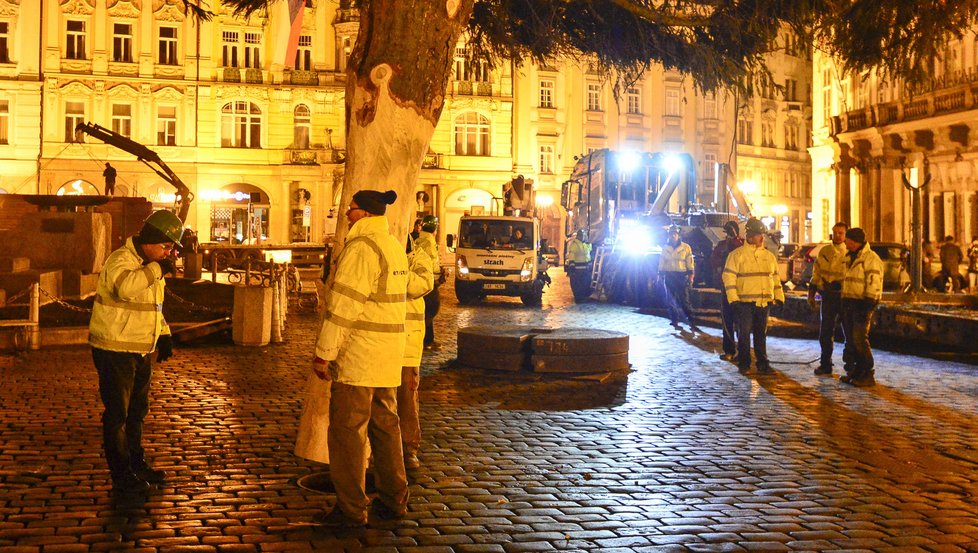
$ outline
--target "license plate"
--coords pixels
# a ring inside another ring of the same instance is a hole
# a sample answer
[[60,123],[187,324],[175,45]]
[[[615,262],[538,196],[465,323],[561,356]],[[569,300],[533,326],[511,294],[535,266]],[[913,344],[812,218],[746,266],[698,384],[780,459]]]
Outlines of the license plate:
[[505,284],[501,283],[487,283],[483,285],[483,288],[489,290],[504,290],[506,286]]

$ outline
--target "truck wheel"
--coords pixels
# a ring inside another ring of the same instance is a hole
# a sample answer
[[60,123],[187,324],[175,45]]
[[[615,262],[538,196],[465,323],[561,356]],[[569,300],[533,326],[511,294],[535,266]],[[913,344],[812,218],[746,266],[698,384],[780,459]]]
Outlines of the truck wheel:
[[523,304],[530,307],[538,307],[542,305],[542,301],[543,287],[542,283],[538,281],[539,282],[534,283],[534,287],[532,291],[525,293],[520,296]]
[[212,256],[212,263],[216,264],[217,271],[222,272],[227,270],[233,258],[233,254],[226,251],[215,251]]
[[462,305],[472,305],[480,300],[479,294],[473,291],[470,287],[456,281],[455,288],[455,292],[458,302]]

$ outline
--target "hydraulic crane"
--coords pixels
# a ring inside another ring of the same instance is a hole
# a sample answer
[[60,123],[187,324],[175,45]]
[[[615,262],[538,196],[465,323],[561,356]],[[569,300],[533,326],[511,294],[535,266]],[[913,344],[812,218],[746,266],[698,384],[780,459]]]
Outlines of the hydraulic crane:
[[176,189],[176,197],[177,217],[185,223],[194,195],[181,179],[162,160],[157,153],[143,145],[132,140],[125,136],[96,124],[89,122],[87,123],[79,123],[75,128],[76,141],[80,142],[81,135],[86,134],[103,142],[112,145],[137,157],[139,161],[143,163]]

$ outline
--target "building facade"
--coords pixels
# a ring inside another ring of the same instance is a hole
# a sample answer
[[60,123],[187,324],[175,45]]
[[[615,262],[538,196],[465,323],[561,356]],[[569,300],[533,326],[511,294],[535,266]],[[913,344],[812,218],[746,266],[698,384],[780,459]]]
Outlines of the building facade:
[[[284,1],[265,14],[241,21],[215,3],[215,18],[199,23],[186,16],[179,0],[0,0],[0,164],[0,191],[27,194],[102,194],[106,161],[117,169],[116,195],[146,196],[159,208],[173,205],[173,189],[149,168],[124,151],[73,132],[79,122],[94,122],[153,149],[195,193],[187,223],[206,241],[287,243],[324,240],[333,233],[343,176],[346,63],[358,32],[358,14],[349,0],[317,0],[306,3],[296,57],[286,60],[284,41],[290,31]],[[519,173],[534,180],[545,215],[544,236],[559,247],[563,239],[563,214],[559,207],[560,187],[573,168],[575,157],[599,148],[691,153],[698,164],[697,202],[708,206],[714,202],[714,163],[738,164],[733,152],[752,160],[749,176],[786,164],[802,163],[803,152],[766,143],[754,148],[735,147],[735,97],[702,93],[680,74],[655,68],[615,99],[608,80],[589,68],[567,63],[557,67],[507,65],[492,69],[468,59],[465,44],[459,44],[445,106],[425,159],[415,199],[419,211],[441,217],[440,237],[453,232],[465,211],[493,209],[505,183]],[[787,100],[774,109],[779,122],[794,121],[796,101]],[[763,114],[766,104],[756,104],[756,113]]]
[[812,163],[814,227],[818,236],[826,237],[832,224],[839,219],[864,228],[870,240],[910,243],[911,236],[911,193],[908,186],[921,186],[923,237],[935,242],[950,234],[965,243],[978,234],[978,142],[972,138],[978,127],[978,35],[973,31],[959,38],[947,38],[942,59],[933,64],[931,81],[910,91],[900,83],[886,82],[873,71],[857,75],[843,75],[831,58],[816,53],[813,61],[814,117]]

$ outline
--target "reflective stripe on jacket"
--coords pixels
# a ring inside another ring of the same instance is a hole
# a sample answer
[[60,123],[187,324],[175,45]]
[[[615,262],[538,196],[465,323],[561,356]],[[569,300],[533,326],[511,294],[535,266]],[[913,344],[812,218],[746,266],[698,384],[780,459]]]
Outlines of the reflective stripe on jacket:
[[861,299],[880,300],[882,296],[883,280],[883,264],[879,256],[871,250],[867,241],[860,249],[854,259],[846,255],[846,271],[842,286],[842,299]]
[[773,301],[779,301],[783,302],[785,298],[778,274],[777,260],[773,253],[762,247],[756,247],[750,244],[745,244],[729,254],[722,275],[722,279],[729,304],[740,301],[753,303],[762,307],[767,305]]
[[406,333],[404,358],[402,364],[406,367],[420,367],[423,351],[423,341],[425,330],[425,305],[423,297],[434,289],[433,266],[433,260],[421,249],[415,249],[408,256],[409,268],[405,327]]
[[324,315],[315,350],[317,357],[328,361],[335,360],[333,379],[347,385],[373,387],[397,387],[400,383],[405,338],[406,294],[409,270],[403,244],[390,234],[388,219],[384,216],[368,216],[357,221],[351,228],[328,284]]
[[686,243],[681,241],[678,245],[674,247],[668,243],[663,247],[659,265],[659,272],[679,272],[692,273],[694,269],[694,262],[691,247]]
[[155,263],[144,264],[143,258],[138,254],[133,240],[129,237],[124,246],[110,254],[98,278],[96,296],[90,321],[89,344],[97,348],[110,351],[146,354],[153,352],[159,335],[171,333],[162,315],[165,284],[159,264]]
[[841,283],[845,275],[845,269],[846,251],[845,242],[837,244],[832,243],[821,248],[815,261],[812,272],[811,283],[819,289],[824,291],[827,283]]
[[576,236],[567,241],[567,256],[566,263],[586,264],[590,262],[592,249],[590,244],[576,238]]

